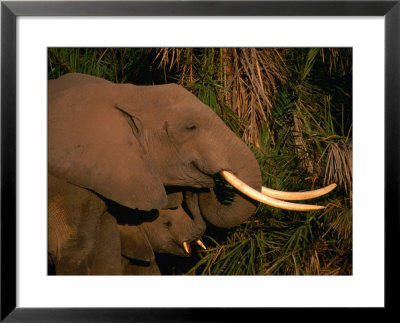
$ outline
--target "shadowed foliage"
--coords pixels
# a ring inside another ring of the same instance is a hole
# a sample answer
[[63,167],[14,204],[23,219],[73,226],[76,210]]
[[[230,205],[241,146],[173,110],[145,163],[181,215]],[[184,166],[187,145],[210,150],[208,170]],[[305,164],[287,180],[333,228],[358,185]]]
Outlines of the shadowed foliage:
[[[228,230],[222,230],[209,225],[204,241],[208,248],[207,252],[199,249],[192,259],[169,258],[165,255],[159,257],[161,271],[169,274],[212,275],[352,275],[352,50],[344,48],[48,48],[48,78],[53,79],[70,72],[79,72],[99,76],[118,83],[150,84],[179,83],[194,94],[218,114],[221,118],[253,151],[259,163],[264,185],[276,189],[288,191],[298,191],[315,189],[335,182],[339,186],[327,196],[319,198],[316,203],[327,206],[325,210],[317,212],[295,212],[276,209],[260,204],[254,216],[241,226]],[[222,193],[220,199],[229,201],[230,186],[221,184],[221,179],[216,179]]]

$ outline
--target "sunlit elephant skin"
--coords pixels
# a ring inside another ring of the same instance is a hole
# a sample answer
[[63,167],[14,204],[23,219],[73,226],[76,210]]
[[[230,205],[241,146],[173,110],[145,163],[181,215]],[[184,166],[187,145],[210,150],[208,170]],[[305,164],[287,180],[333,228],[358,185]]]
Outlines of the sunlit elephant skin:
[[68,74],[56,80],[49,81],[49,135],[48,164],[50,173],[73,184],[90,190],[125,207],[147,211],[167,207],[168,201],[167,195],[168,187],[189,187],[202,189],[198,196],[201,213],[209,222],[219,227],[227,228],[235,226],[243,222],[254,213],[257,204],[239,193],[235,194],[231,204],[223,204],[218,201],[211,188],[215,185],[213,176],[223,170],[231,171],[256,190],[261,191],[261,175],[256,159],[250,150],[223,122],[211,109],[182,87],[174,84],[151,86],[137,86],[130,84],[116,84],[97,78],[80,74]]
[[49,174],[48,181],[48,246],[49,262],[55,269],[55,275],[98,275],[102,274],[113,275],[120,275],[122,271],[120,258],[121,252],[120,238],[115,218],[108,214],[106,204],[97,195],[89,191],[66,182]]
[[[182,256],[190,256],[190,252],[184,251],[183,242],[189,243],[199,240],[207,227],[201,216],[196,195],[189,192],[185,194],[184,200],[181,193],[170,194],[170,204],[174,209],[146,211],[133,210],[105,201],[97,195],[89,191],[49,175],[48,239],[49,262],[55,269],[55,275],[153,275],[161,274],[155,261],[154,251]],[[179,202],[185,206],[174,206]]]

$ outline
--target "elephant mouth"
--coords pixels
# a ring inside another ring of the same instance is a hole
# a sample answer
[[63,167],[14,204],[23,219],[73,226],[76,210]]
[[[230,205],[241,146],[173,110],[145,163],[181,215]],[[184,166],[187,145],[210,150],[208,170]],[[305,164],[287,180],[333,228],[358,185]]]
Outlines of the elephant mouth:
[[[198,166],[196,162],[192,161],[189,165],[189,167],[191,171],[189,175],[193,181],[193,182],[192,186],[196,188],[212,188],[215,186],[215,182],[212,174],[209,174],[203,170],[200,166]],[[192,176],[190,175],[193,174]]]

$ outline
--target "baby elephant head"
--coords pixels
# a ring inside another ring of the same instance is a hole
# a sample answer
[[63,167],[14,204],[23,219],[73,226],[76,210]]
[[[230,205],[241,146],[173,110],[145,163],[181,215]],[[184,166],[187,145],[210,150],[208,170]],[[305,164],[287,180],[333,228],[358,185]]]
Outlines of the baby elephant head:
[[160,210],[159,215],[153,222],[144,222],[141,226],[142,230],[147,236],[153,250],[159,253],[167,253],[182,256],[189,256],[191,252],[190,243],[194,242],[202,244],[200,239],[206,229],[206,225],[200,214],[197,206],[196,208],[197,195],[194,197],[189,199],[185,199],[187,205],[181,205],[174,209]]
[[198,205],[198,195],[190,192],[186,192],[184,200],[182,204],[176,207],[169,209],[164,209],[153,212],[148,212],[148,218],[139,224],[119,224],[118,227],[121,238],[121,251],[123,258],[129,259],[131,265],[136,265],[152,263],[156,260],[153,252],[170,254],[187,257],[191,255],[190,243],[198,243],[204,250],[205,247],[200,239],[206,229],[206,225],[200,213]]

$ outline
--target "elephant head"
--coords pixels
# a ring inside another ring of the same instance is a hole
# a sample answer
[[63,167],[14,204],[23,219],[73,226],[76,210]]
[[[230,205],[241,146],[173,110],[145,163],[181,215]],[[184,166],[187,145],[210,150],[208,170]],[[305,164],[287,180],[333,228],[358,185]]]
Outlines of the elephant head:
[[[200,213],[196,198],[185,199],[184,203],[176,208],[145,212],[140,223],[135,225],[131,219],[136,217],[131,215],[123,218],[132,224],[125,223],[117,216],[123,224],[118,225],[121,238],[121,249],[123,270],[123,274],[127,275],[150,274],[160,274],[159,270],[155,260],[155,256],[154,252],[159,253],[171,254],[179,256],[188,257],[191,255],[191,243],[197,243],[202,249],[206,248],[200,239],[206,228],[206,225]],[[186,195],[192,195],[189,191]]]
[[[74,184],[91,190],[128,208],[144,210],[161,209],[168,205],[167,192],[169,187],[188,187],[200,189],[198,197],[201,214],[214,225],[225,228],[236,226],[244,221],[254,212],[256,205],[255,198],[265,203],[280,207],[289,208],[294,204],[268,198],[262,192],[260,168],[252,152],[224,123],[214,112],[183,87],[173,84],[150,86],[137,86],[130,84],[116,84],[97,78],[80,74],[69,74],[49,82],[49,105],[48,154],[49,172]],[[221,203],[214,193],[214,176],[220,172],[229,182],[232,177],[237,181],[233,184],[237,189],[231,203]],[[249,190],[252,198],[247,197]]]
[[130,258],[149,261],[152,256],[152,252],[172,254],[185,257],[190,256],[191,252],[190,243],[198,243],[202,248],[206,248],[201,241],[201,237],[206,229],[206,224],[202,217],[198,206],[197,195],[187,191],[182,205],[169,209],[147,211],[127,210],[128,214],[121,215],[121,212],[115,211],[115,209],[111,211],[115,216],[119,224],[118,226],[121,236],[122,254]]

